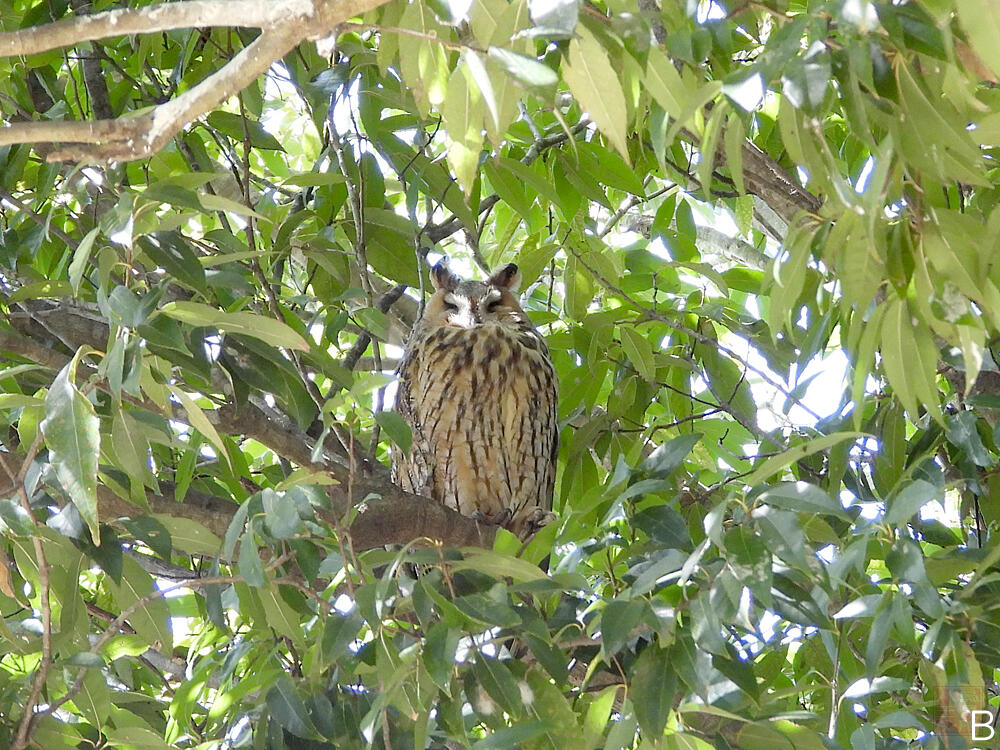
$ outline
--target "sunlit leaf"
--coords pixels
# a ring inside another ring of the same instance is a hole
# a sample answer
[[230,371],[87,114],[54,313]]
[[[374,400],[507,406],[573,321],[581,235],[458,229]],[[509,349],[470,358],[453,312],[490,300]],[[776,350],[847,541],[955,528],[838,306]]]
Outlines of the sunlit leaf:
[[541,88],[548,87],[555,85],[558,79],[557,74],[549,67],[528,56],[500,47],[493,46],[488,49],[489,56],[511,76],[525,86]]
[[302,337],[286,324],[277,320],[248,312],[224,312],[204,304],[193,302],[172,302],[160,309],[161,313],[170,317],[192,325],[214,327],[226,332],[254,337],[274,346],[282,346],[305,351],[309,349],[308,344]]
[[628,150],[626,140],[626,117],[627,111],[620,81],[604,49],[590,31],[581,26],[578,38],[571,40],[568,60],[562,68],[563,76],[581,107],[589,113],[603,133],[623,156],[628,160]]
[[97,473],[100,443],[99,420],[91,403],[77,388],[71,378],[77,366],[76,356],[56,376],[45,399],[45,417],[40,426],[51,455],[52,462],[60,482],[89,528],[95,544],[100,543],[99,520],[97,502]]

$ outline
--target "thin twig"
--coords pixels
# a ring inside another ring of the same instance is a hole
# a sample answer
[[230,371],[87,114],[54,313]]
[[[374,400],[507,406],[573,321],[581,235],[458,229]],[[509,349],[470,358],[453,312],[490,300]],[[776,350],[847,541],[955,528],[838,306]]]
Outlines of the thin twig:
[[[50,571],[41,536],[33,533],[32,542],[36,557],[39,582],[39,605],[42,622],[42,653],[12,746],[10,750],[21,750],[29,744],[36,723],[34,709],[38,705],[52,662],[52,617],[50,597],[51,588]],[[30,503],[24,483],[27,472],[41,446],[43,437],[42,430],[38,429],[36,436],[23,461],[21,470],[15,475],[0,451],[0,466],[9,479],[14,482],[21,507],[37,526],[31,510]]]

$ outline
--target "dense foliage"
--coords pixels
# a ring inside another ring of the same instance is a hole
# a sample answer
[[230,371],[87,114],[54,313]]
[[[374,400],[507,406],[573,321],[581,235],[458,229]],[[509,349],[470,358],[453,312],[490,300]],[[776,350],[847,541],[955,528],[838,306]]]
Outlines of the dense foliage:
[[[0,746],[45,748],[653,748],[963,748],[975,745],[971,712],[995,706],[1000,653],[1000,433],[1000,376],[993,350],[1000,324],[1000,176],[1000,24],[989,0],[392,0],[332,30],[302,27],[299,44],[251,84],[187,125],[150,158],[93,162],[46,127],[137,115],[182,96],[256,39],[257,30],[216,25],[104,36],[71,38],[21,55],[16,31],[114,7],[104,0],[3,0],[0,33],[0,286]],[[392,372],[425,292],[427,263],[444,255],[475,276],[511,260],[524,272],[524,307],[546,336],[561,383],[557,519],[527,544],[442,513],[387,484],[387,451],[411,438],[392,408]]]

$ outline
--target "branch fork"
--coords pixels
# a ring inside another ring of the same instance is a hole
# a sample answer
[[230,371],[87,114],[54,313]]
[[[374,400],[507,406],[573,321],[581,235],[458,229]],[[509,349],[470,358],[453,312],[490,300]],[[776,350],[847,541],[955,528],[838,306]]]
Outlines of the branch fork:
[[184,2],[166,3],[136,10],[122,9],[69,18],[32,28],[0,33],[0,56],[25,56],[108,37],[191,28],[231,26],[236,18],[242,27],[260,28],[260,35],[213,74],[183,94],[144,113],[94,121],[45,121],[19,122],[0,128],[0,146],[29,143],[59,143],[65,146],[47,154],[47,161],[113,162],[148,158],[160,150],[186,125],[209,112],[253,82],[275,62],[304,41],[325,37],[340,24],[382,4],[388,0],[188,0]]

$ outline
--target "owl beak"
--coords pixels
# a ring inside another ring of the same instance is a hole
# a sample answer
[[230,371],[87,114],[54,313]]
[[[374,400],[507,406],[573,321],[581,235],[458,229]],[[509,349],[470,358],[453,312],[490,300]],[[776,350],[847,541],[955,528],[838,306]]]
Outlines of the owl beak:
[[483,321],[480,308],[476,301],[474,300],[470,303],[468,315],[470,327],[482,324]]
[[451,324],[462,328],[471,328],[482,323],[481,317],[478,311],[469,309],[453,314],[450,318]]

